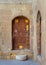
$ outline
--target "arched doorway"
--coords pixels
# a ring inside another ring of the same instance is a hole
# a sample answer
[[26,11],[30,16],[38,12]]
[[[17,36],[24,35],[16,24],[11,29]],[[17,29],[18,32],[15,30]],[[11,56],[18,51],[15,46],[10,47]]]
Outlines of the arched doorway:
[[40,11],[38,11],[37,16],[37,45],[38,55],[41,55],[41,15]]
[[29,19],[24,16],[19,16],[15,17],[12,21],[12,49],[14,50],[25,49],[29,49],[30,47],[30,23]]

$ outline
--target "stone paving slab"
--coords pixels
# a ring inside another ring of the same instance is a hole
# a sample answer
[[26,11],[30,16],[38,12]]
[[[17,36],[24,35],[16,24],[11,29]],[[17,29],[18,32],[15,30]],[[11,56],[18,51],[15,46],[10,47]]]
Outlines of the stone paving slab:
[[15,60],[0,60],[0,65],[39,65],[39,63],[32,60],[21,61]]

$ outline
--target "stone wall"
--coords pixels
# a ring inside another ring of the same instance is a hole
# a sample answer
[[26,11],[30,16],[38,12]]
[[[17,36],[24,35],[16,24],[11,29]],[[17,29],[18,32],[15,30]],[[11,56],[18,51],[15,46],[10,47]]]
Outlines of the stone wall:
[[38,3],[38,10],[40,10],[41,14],[41,18],[42,18],[41,22],[42,26],[41,25],[42,31],[42,36],[41,41],[42,39],[41,43],[42,41],[41,46],[41,50],[42,62],[41,60],[42,65],[46,65],[46,61],[45,63],[46,59],[46,1],[45,0],[43,1],[44,0],[39,0]]
[[31,3],[33,1],[31,0],[1,0],[0,3],[23,3],[21,4],[26,3]]
[[22,15],[27,17],[30,21],[30,50],[33,51],[33,24],[32,15],[33,13],[32,8],[32,4],[17,4],[19,5],[11,4],[0,4],[0,47],[3,52],[10,51],[12,48],[12,20],[17,16]]

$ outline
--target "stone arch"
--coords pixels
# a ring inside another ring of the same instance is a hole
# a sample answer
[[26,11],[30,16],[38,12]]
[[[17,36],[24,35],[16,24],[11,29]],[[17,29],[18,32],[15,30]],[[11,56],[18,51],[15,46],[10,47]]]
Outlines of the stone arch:
[[37,29],[37,47],[38,55],[41,55],[41,13],[38,9],[37,16],[37,23],[36,21],[37,25],[36,23]]

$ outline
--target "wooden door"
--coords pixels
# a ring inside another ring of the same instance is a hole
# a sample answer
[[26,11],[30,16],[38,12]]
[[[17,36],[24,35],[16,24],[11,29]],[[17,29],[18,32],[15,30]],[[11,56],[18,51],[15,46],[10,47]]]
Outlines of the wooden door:
[[19,16],[15,18],[12,22],[12,42],[13,40],[12,44],[12,48],[13,50],[18,49],[29,49],[30,47],[29,36],[30,38],[30,29],[29,20],[26,18],[22,16]]

